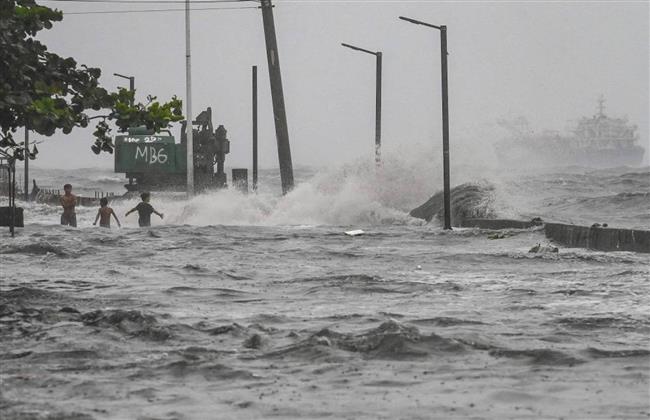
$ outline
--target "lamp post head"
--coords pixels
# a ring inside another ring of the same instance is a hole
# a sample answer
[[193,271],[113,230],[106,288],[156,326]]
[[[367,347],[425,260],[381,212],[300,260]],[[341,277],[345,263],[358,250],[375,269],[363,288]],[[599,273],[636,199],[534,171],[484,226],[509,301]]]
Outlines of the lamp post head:
[[126,76],[118,73],[114,73],[113,72],[114,76],[122,78],[129,80],[133,78],[134,80],[134,77],[130,76]]
[[399,19],[415,24],[429,27],[434,28],[440,30],[446,30],[446,26],[439,26],[431,24],[421,21],[415,19],[409,18],[403,16],[399,16]]
[[364,52],[373,55],[377,55],[382,53],[380,52],[375,52],[362,48],[358,47],[345,43],[341,43],[342,46],[358,51]]

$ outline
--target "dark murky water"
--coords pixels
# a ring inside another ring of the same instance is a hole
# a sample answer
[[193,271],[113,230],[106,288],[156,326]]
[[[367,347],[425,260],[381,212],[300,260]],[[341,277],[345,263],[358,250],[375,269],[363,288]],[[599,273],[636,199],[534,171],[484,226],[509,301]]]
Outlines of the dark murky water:
[[[558,254],[530,254],[529,247],[546,241],[539,230],[512,232],[503,239],[488,240],[489,231],[463,230],[448,232],[410,220],[402,210],[372,205],[359,210],[340,194],[322,200],[332,204],[314,216],[311,207],[303,211],[322,223],[289,226],[281,217],[297,217],[297,205],[225,193],[188,202],[154,200],[153,204],[168,216],[151,229],[134,229],[135,219],[126,221],[127,228],[108,230],[89,227],[96,209],[79,209],[80,230],[55,225],[57,209],[33,206],[40,222],[25,227],[13,241],[1,234],[2,281],[0,285],[0,417],[9,419],[56,418],[64,419],[345,418],[648,418],[650,414],[650,294],[648,254],[608,253],[562,248]],[[575,206],[593,207],[579,189],[559,182],[553,195],[538,182],[536,201],[563,194],[577,198]],[[642,227],[648,198],[630,197],[641,202],[614,217]],[[224,226],[218,224],[230,207],[240,210],[240,217],[269,222]],[[351,238],[341,233],[362,222],[367,235]],[[547,207],[547,214],[567,214],[568,201]],[[343,201],[349,210],[343,223],[331,223]],[[507,185],[513,189],[533,188],[534,179]],[[637,185],[601,197],[643,190]],[[134,203],[115,203],[119,216]]]

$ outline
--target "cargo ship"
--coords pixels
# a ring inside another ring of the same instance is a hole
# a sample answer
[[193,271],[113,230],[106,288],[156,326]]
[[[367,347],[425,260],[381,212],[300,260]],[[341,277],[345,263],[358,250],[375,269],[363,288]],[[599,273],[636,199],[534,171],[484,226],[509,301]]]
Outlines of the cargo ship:
[[625,166],[639,166],[643,160],[645,149],[639,145],[639,137],[636,125],[630,124],[626,118],[612,118],[604,114],[604,99],[601,95],[598,101],[598,110],[594,116],[580,118],[567,135],[548,130],[539,134],[533,133],[524,117],[511,122],[499,121],[500,125],[510,131],[510,136],[497,143],[495,149],[499,160],[502,164],[514,166],[576,166],[602,168]]

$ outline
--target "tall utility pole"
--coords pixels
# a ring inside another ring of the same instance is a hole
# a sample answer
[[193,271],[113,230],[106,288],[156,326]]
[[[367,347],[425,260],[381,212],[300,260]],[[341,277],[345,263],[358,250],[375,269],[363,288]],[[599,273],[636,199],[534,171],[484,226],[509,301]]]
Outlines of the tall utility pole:
[[293,189],[294,185],[293,171],[286,114],[281,75],[279,58],[273,14],[273,6],[271,0],[261,0],[261,5],[266,46],[270,82],[277,144],[283,195],[286,194]]
[[415,24],[424,26],[436,29],[440,31],[441,52],[441,73],[442,95],[443,151],[444,202],[444,229],[451,229],[450,179],[449,160],[449,123],[448,100],[448,69],[447,58],[448,54],[447,47],[447,27],[444,25],[438,26],[413,19],[400,16],[399,19]]
[[185,18],[186,40],[186,126],[186,131],[187,181],[187,194],[190,198],[194,193],[194,172],[193,149],[193,125],[191,87],[191,53],[190,30],[190,0],[185,0]]
[[382,96],[382,52],[375,52],[371,51],[345,43],[340,44],[348,48],[370,54],[376,56],[376,96],[375,119],[375,161],[378,166],[381,162],[381,118]]
[[381,162],[381,118],[382,96],[382,52],[376,52],[376,99],[375,132],[375,161],[378,166]]
[[257,191],[258,175],[258,105],[257,82],[257,66],[252,66],[252,154],[253,152],[252,161],[252,188],[255,193]]
[[451,225],[450,183],[449,140],[449,122],[448,99],[448,67],[447,58],[448,54],[447,49],[447,27],[443,24],[440,28],[441,52],[441,74],[442,96],[443,144],[444,200],[445,211],[444,218],[444,229],[452,229]]
[[29,201],[29,159],[30,161],[29,152],[29,130],[26,124],[25,129],[24,151],[25,149],[24,156],[24,199],[26,202]]

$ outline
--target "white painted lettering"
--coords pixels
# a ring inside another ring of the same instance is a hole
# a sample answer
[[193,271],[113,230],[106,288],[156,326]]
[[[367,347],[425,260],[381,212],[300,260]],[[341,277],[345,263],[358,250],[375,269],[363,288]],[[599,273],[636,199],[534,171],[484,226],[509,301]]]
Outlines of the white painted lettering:
[[158,159],[159,164],[164,164],[167,162],[168,158],[168,157],[164,148],[162,148],[158,150],[157,160]]
[[135,160],[138,160],[140,156],[140,158],[144,158],[145,162],[147,160],[148,154],[148,150],[147,146],[143,146],[141,149],[141,146],[137,146],[135,154]]
[[168,156],[164,148],[156,149],[155,146],[137,146],[135,154],[135,160],[143,160],[150,165],[159,164],[165,164],[168,160]]

